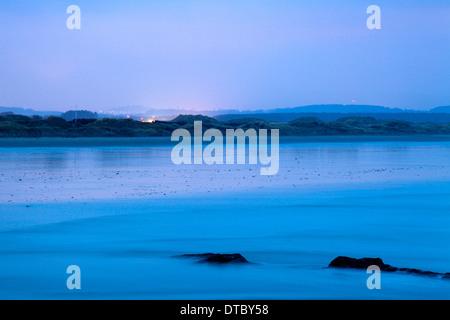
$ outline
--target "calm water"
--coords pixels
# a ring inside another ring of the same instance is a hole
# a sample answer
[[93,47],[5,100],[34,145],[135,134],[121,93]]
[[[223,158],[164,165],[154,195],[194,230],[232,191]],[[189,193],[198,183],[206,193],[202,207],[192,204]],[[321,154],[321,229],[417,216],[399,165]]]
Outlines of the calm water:
[[[374,141],[313,142],[283,144],[280,151],[280,173],[273,177],[258,176],[258,166],[175,166],[170,163],[170,146],[96,146],[20,148],[0,148],[1,181],[0,236],[0,298],[45,298],[218,299],[308,299],[312,298],[353,299],[450,299],[450,281],[395,273],[382,273],[380,290],[368,290],[366,286],[367,275],[364,271],[328,269],[327,264],[337,256],[380,257],[389,265],[450,273],[450,143],[443,141]],[[174,257],[180,254],[205,252],[240,253],[253,263],[248,265],[210,266]],[[66,288],[66,267],[75,264],[81,267],[81,290],[71,291]]]

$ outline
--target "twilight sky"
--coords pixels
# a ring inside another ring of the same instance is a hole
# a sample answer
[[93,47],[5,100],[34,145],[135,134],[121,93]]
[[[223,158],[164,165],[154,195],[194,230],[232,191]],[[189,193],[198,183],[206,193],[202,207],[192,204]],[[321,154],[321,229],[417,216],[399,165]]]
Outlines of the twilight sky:
[[[23,107],[44,110],[65,110],[75,107],[97,111],[132,105],[148,108],[221,109],[263,109],[327,103],[351,104],[354,99],[356,103],[420,109],[450,104],[450,0],[429,1],[381,0],[368,1],[280,0],[179,0],[102,0],[57,0],[0,0],[0,106]],[[81,30],[70,30],[66,28],[67,8],[72,3],[81,8]],[[381,30],[367,30],[367,7],[373,3],[381,8]]]

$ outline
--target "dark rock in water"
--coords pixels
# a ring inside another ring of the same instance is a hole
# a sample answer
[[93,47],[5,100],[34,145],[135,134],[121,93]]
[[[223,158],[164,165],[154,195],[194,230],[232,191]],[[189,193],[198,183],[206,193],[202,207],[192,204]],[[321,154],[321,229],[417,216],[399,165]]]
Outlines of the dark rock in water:
[[374,265],[378,266],[381,270],[388,271],[396,271],[397,269],[387,264],[383,263],[382,259],[378,258],[363,258],[359,259],[342,256],[339,256],[332,261],[329,265],[329,267],[350,268],[363,269],[367,269],[369,266]]
[[221,264],[230,263],[248,263],[248,262],[242,255],[238,253],[232,254],[219,254],[209,253],[205,253],[203,254],[185,254],[178,257],[181,257],[194,258],[198,259],[198,262],[213,263]]
[[450,273],[438,273],[429,271],[425,271],[411,268],[399,268],[386,264],[379,258],[363,258],[359,259],[342,256],[339,256],[329,263],[329,267],[343,268],[366,269],[370,266],[373,265],[379,266],[380,270],[392,272],[402,272],[427,276],[436,277],[444,279],[450,279]]

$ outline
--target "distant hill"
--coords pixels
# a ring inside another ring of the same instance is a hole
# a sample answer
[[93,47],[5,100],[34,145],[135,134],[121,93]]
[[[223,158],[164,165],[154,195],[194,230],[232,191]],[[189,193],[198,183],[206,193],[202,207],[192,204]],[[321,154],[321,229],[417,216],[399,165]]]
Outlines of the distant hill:
[[192,123],[195,121],[201,121],[205,123],[216,123],[219,121],[214,118],[202,115],[179,115],[170,121],[181,124]]
[[430,110],[430,112],[435,113],[450,113],[450,106],[439,106],[441,107],[437,107]]
[[[202,121],[207,121],[211,122],[215,119],[222,121],[227,121],[232,119],[257,118],[269,121],[275,121],[287,123],[299,117],[316,117],[324,121],[333,121],[346,116],[359,117],[371,116],[377,119],[392,119],[412,122],[417,123],[427,122],[442,123],[450,122],[450,106],[442,106],[434,108],[429,111],[421,111],[387,107],[374,105],[363,105],[323,104],[321,105],[309,105],[290,108],[280,108],[265,110],[240,110],[226,109],[202,111],[198,117],[209,117],[209,119],[203,118]],[[124,118],[128,115],[135,119],[155,117],[158,119],[170,120],[176,117],[179,122],[190,122],[195,116],[186,116],[186,114],[194,114],[199,112],[194,110],[166,109],[146,109],[141,106],[132,106],[110,111],[111,113],[100,110],[99,117],[117,118]],[[0,113],[11,112],[15,114],[30,116],[40,116],[44,118],[50,116],[64,117],[66,120],[70,121],[76,118],[96,119],[95,112],[85,110],[81,111],[76,111],[72,110],[64,113],[57,111],[39,111],[31,109],[12,107],[0,107]],[[184,114],[184,119],[177,116],[181,113]],[[141,112],[132,114],[132,111]]]
[[268,110],[267,113],[396,113],[411,112],[415,112],[415,111],[396,108],[390,108],[382,106],[366,105],[352,105],[330,104],[325,105],[310,105],[291,108],[283,108]]
[[11,112],[21,115],[30,116],[36,115],[44,117],[51,116],[59,116],[63,113],[62,112],[56,111],[39,111],[31,109],[20,108],[16,107],[4,107],[0,106],[0,113]]
[[[320,112],[314,113],[301,112],[297,113],[265,113],[251,114],[252,117],[262,119],[268,121],[289,122],[299,117],[315,117],[320,119],[323,121],[333,121],[343,117],[351,116],[352,117],[365,117],[369,116],[378,119],[389,119],[413,122],[414,123],[423,123],[427,122],[440,123],[446,123],[450,122],[450,113],[413,112],[389,113],[328,113]],[[214,117],[218,120],[225,121],[233,119],[243,119],[250,116],[247,114],[225,114]]]
[[95,112],[93,112],[85,110],[70,110],[68,111],[63,113],[61,116],[64,120],[69,121],[80,119],[98,119],[98,114]]

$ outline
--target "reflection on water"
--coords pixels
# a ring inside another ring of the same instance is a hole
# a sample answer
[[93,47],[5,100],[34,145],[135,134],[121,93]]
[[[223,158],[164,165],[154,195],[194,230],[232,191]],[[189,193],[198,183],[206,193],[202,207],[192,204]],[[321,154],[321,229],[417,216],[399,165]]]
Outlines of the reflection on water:
[[117,147],[108,149],[102,148],[89,149],[81,148],[54,148],[43,151],[44,150],[29,149],[27,153],[22,150],[11,149],[5,150],[0,154],[0,163],[3,168],[19,169],[54,170],[69,168],[121,167],[131,167],[141,165],[149,166],[163,162],[170,162],[170,148],[135,148]]
[[124,167],[143,166],[150,166],[161,161],[170,160],[170,152],[168,148],[132,148],[134,149],[125,148],[123,149],[109,149],[93,150],[91,158],[96,162],[91,165],[103,167]]
[[[418,163],[425,165],[445,165],[447,162],[444,156],[450,154],[450,142],[402,142],[401,144],[384,142],[357,143],[302,143],[281,145],[280,154],[280,166],[291,162],[294,158],[298,158],[302,164],[317,168],[323,165],[333,164],[342,168],[355,166],[364,167],[380,164],[407,165]],[[171,164],[170,154],[171,146],[159,147],[106,147],[86,148],[82,147],[64,148],[6,148],[0,149],[0,163],[3,168],[22,169],[51,170],[68,168],[123,167],[123,168],[141,166],[148,167]]]
[[[68,162],[69,162],[68,154],[67,153],[57,152],[53,152],[51,153],[44,153],[43,155],[43,159],[42,159],[44,167],[48,170],[56,170],[68,167],[69,166]],[[75,157],[77,157],[77,154],[75,154]]]

